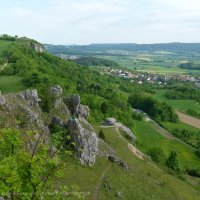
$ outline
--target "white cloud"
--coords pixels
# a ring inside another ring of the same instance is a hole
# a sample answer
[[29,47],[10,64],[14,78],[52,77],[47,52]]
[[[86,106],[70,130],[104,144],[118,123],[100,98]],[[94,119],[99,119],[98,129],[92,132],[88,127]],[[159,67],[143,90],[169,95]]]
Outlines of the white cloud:
[[1,31],[13,34],[27,35],[43,42],[56,43],[83,43],[106,42],[154,42],[187,41],[199,41],[200,27],[200,1],[196,0],[100,0],[78,0],[74,1],[70,0],[51,0],[41,1],[37,0],[23,1],[17,1],[13,0],[14,2],[6,7],[0,9],[0,15]]

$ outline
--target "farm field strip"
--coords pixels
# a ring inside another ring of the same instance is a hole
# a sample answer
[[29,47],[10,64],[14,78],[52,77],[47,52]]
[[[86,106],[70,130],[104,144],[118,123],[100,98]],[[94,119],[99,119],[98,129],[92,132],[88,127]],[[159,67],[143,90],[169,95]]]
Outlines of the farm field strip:
[[200,129],[200,119],[195,118],[181,112],[179,112],[177,111],[178,116],[181,122],[182,121],[184,123],[188,124],[192,126]]

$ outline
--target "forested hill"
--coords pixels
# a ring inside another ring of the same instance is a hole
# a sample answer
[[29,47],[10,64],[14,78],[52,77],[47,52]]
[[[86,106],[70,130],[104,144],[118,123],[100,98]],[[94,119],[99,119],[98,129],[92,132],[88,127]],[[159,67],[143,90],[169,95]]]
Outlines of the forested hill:
[[176,53],[180,53],[185,54],[183,53],[188,53],[190,54],[191,52],[196,53],[200,53],[200,43],[170,43],[150,44],[145,44],[123,43],[121,44],[101,44],[81,45],[56,45],[46,44],[44,45],[47,51],[48,51],[55,54],[65,53],[66,54],[89,55],[94,53],[102,54],[106,52],[109,53],[114,53],[113,50],[120,51],[142,52],[155,52],[164,51]]
[[[133,117],[131,106],[131,102],[128,101],[129,96],[132,94],[138,95],[150,89],[136,84],[135,85],[128,83],[130,82],[110,75],[103,75],[96,70],[84,67],[68,60],[63,60],[44,51],[43,46],[37,42],[24,38],[18,38],[5,36],[0,39],[0,45],[5,45],[2,49],[2,54],[1,59],[3,63],[0,71],[0,75],[8,76],[9,75],[21,77],[23,85],[28,88],[32,87],[38,89],[40,95],[43,100],[41,105],[46,113],[52,107],[47,94],[48,89],[58,83],[64,90],[64,93],[69,94],[80,94],[83,103],[89,106],[91,110],[90,120],[94,122],[101,122],[107,117],[111,116],[131,127],[133,124]],[[153,101],[156,106],[152,108],[152,116],[158,121],[163,120],[162,114],[167,113],[164,120],[169,121],[172,115],[174,114],[171,108],[163,104]],[[145,102],[152,102],[152,98],[148,98]]]
[[74,59],[74,63],[75,62],[81,65],[86,66],[99,66],[114,67],[119,67],[119,64],[114,61],[105,59],[98,58],[92,57],[79,57],[81,58]]

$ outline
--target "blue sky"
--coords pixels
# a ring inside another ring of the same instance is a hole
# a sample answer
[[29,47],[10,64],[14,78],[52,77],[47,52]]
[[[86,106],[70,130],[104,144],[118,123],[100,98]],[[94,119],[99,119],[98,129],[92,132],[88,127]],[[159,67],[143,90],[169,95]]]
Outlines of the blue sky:
[[173,42],[200,42],[200,0],[100,0],[28,0],[9,0],[11,1],[0,0],[0,34],[7,33],[13,35],[26,36],[37,40],[43,43],[62,44],[78,44],[101,43],[150,43]]

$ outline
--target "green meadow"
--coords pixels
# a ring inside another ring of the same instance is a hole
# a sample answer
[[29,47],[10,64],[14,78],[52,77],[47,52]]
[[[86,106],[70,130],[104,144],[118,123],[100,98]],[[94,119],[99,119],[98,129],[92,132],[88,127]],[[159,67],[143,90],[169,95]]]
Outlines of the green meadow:
[[156,90],[154,95],[152,96],[155,98],[160,101],[161,101],[165,102],[173,107],[173,108],[178,110],[181,111],[185,112],[186,111],[189,109],[196,110],[194,111],[199,111],[200,109],[200,103],[196,102],[198,101],[192,100],[171,100],[167,99],[164,95],[166,91],[167,90]]
[[14,92],[13,93],[22,91],[26,89],[26,88],[21,81],[21,78],[17,76],[0,76],[0,91],[3,93],[10,93]]
[[187,168],[196,168],[200,169],[200,163],[199,159],[194,152],[195,151],[193,148],[186,145],[182,143],[176,139],[170,139],[166,138],[162,135],[156,130],[155,129],[153,124],[141,121],[135,121],[135,129],[136,136],[138,140],[139,146],[144,152],[148,152],[149,149],[154,147],[158,147],[158,146],[162,147],[167,155],[172,151],[176,151],[177,152],[180,163],[180,165],[182,169]]

